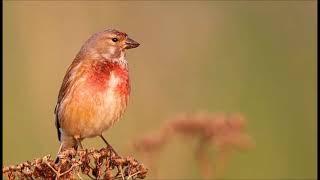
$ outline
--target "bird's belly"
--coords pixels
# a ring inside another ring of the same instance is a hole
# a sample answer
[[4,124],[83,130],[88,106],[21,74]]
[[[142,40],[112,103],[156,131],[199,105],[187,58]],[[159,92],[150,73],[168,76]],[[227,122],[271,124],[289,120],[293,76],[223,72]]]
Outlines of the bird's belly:
[[124,112],[126,108],[129,95],[125,94],[118,93],[115,89],[111,88],[104,92],[99,92],[85,91],[77,92],[76,98],[72,99],[65,108],[66,112],[64,117],[65,121],[62,124],[63,131],[70,136],[78,136],[82,138],[93,137],[100,135],[106,130],[111,127],[114,123],[118,121]]
[[82,123],[80,130],[81,132],[80,136],[83,137],[92,137],[103,134],[102,133],[102,132],[110,128],[115,122],[119,121],[120,118],[123,114],[126,108],[127,103],[126,100],[127,98],[122,96],[122,95],[115,93],[111,93],[107,94],[103,97],[101,97],[100,104],[95,105],[95,110],[92,110],[95,112],[92,117],[87,120],[87,122]]

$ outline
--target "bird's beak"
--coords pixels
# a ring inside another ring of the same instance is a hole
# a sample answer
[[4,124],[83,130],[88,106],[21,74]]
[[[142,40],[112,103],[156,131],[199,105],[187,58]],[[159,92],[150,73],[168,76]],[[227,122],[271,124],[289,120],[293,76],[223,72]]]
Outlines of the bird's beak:
[[140,44],[132,39],[131,38],[127,38],[127,39],[125,43],[125,49],[129,49],[138,47]]

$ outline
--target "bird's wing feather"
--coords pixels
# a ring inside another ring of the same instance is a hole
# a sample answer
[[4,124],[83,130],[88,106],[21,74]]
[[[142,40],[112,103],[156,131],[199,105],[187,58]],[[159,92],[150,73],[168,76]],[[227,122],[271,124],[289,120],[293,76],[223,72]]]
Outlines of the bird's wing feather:
[[74,71],[72,71],[80,62],[81,58],[78,54],[72,63],[69,67],[64,78],[59,92],[57,104],[56,104],[54,112],[55,116],[55,125],[57,129],[58,140],[61,141],[61,133],[60,128],[61,118],[59,117],[59,113],[60,105],[61,103],[68,93],[72,84],[71,77],[73,73],[72,72]]

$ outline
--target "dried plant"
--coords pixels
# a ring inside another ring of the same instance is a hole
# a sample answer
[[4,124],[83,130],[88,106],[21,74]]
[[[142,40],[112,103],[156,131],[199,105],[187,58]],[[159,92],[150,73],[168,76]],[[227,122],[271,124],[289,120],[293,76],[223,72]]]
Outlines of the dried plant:
[[[78,150],[68,149],[64,151],[59,155],[60,161],[56,164],[49,155],[36,159],[32,162],[28,161],[17,165],[3,167],[2,171],[3,175],[7,176],[9,180],[18,179],[88,179],[88,178],[95,179],[144,179],[148,171],[142,163],[141,165],[138,161],[131,157],[124,158],[116,155],[114,153],[110,148],[103,148],[99,150],[93,149]],[[86,175],[88,177],[83,178],[82,175]]]
[[[199,143],[195,151],[195,157],[200,168],[201,175],[205,178],[215,178],[224,171],[224,168],[233,150],[241,150],[250,148],[254,145],[252,139],[246,132],[246,121],[241,115],[237,114],[230,115],[220,114],[199,113],[194,115],[182,114],[170,119],[163,124],[159,129],[135,140],[133,144],[134,149],[144,155],[145,159],[150,163],[149,165],[154,172],[156,170],[155,165],[157,155],[163,147],[167,144],[169,140],[173,139],[175,135],[182,135],[186,137],[198,137]],[[211,144],[214,146],[217,154],[214,163],[210,163],[210,160],[206,151],[206,147]]]
[[[233,151],[247,149],[254,145],[253,141],[246,131],[246,120],[240,115],[235,114],[231,115],[219,114],[197,113],[199,114],[181,114],[168,120],[157,130],[143,136],[133,141],[133,149],[144,157],[153,173],[157,172],[156,163],[160,153],[168,142],[178,135],[189,138],[197,137],[198,143],[194,155],[199,167],[200,172],[203,178],[209,178],[213,179],[218,177],[222,174]],[[118,156],[109,148],[103,148],[99,150],[92,149],[88,150],[79,150],[69,149],[63,152],[59,155],[60,161],[56,165],[49,155],[42,158],[36,159],[32,162],[28,161],[15,166],[3,167],[3,174],[10,179],[87,179],[88,177],[92,179],[141,179],[145,178],[148,171],[143,164],[138,163],[134,158],[130,157],[123,158]],[[210,160],[206,147],[213,145],[216,154],[214,159]],[[82,177],[85,174],[86,178]]]

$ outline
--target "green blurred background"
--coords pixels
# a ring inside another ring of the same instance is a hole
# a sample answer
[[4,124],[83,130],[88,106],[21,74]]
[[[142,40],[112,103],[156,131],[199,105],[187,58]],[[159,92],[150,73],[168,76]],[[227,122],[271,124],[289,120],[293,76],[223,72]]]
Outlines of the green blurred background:
[[[196,112],[201,109],[210,112],[240,112],[248,119],[248,131],[257,144],[254,149],[234,155],[227,167],[224,178],[235,179],[287,179],[292,178],[311,179],[316,178],[316,136],[317,132],[316,89],[316,42],[316,1],[263,1],[257,2],[247,1],[160,2],[128,1],[116,2],[100,1],[94,2],[78,1],[29,1],[4,1],[4,95],[3,164],[12,164],[49,154],[55,155],[59,146],[55,129],[53,112],[61,82],[67,68],[83,43],[91,34],[111,27],[126,32],[141,44],[139,48],[129,51],[127,56],[130,66],[132,94],[128,108],[124,117],[116,126],[105,133],[111,144],[122,154],[128,151],[128,142],[133,139],[158,128],[165,119],[180,112]],[[159,177],[165,179],[190,178],[196,179],[201,176],[194,162],[192,143],[172,141],[162,154],[159,163]],[[100,147],[104,145],[100,139],[87,139],[83,144],[88,147]]]

